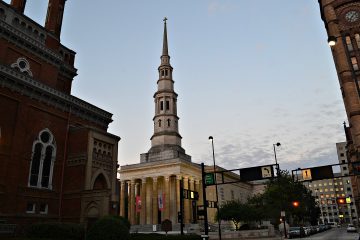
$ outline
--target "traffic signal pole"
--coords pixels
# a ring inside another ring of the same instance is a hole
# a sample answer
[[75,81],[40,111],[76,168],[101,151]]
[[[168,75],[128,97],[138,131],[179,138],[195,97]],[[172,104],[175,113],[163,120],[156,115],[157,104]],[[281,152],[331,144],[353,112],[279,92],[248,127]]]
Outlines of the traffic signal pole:
[[205,174],[205,170],[204,163],[201,163],[202,179],[202,186],[203,196],[204,214],[204,235],[205,235],[203,239],[208,239],[208,223],[207,208],[206,191]]

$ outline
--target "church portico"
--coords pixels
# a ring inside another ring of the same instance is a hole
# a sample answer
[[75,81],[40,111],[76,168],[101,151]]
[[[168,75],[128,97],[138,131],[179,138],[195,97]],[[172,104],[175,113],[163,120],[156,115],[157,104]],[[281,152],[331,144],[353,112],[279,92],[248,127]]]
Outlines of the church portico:
[[[157,162],[122,166],[120,173],[121,175],[121,197],[120,202],[121,210],[120,214],[128,218],[132,225],[156,224],[160,224],[163,220],[167,219],[171,220],[173,224],[178,222],[177,220],[178,212],[180,212],[180,181],[183,181],[184,189],[199,191],[200,187],[199,165],[180,160],[176,161],[172,160],[171,163],[167,162]],[[196,222],[194,215],[194,207],[199,203],[195,203],[194,200],[184,199],[184,223],[192,223]]]

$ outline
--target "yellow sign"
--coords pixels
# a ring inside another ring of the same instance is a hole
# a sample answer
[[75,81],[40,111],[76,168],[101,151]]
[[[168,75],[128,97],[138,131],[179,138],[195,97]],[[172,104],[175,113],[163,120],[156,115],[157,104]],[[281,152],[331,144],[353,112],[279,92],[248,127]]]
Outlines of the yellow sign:
[[306,169],[302,170],[303,181],[304,180],[312,180],[311,171],[311,169]]
[[266,167],[261,167],[262,174],[262,178],[271,178],[272,176],[272,171],[271,171],[272,169],[271,168],[273,167],[269,166],[264,166]]

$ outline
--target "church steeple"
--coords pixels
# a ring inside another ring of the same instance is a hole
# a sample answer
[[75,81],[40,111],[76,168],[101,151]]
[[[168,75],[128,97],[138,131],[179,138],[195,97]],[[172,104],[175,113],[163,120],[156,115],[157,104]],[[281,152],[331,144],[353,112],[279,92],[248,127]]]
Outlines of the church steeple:
[[167,19],[166,17],[163,19],[164,23],[164,27],[163,42],[163,47],[162,56],[168,56],[168,49],[167,34],[167,28],[166,23]]
[[173,69],[170,63],[170,57],[168,54],[167,27],[166,22],[167,18],[164,18],[164,25],[163,46],[160,65],[158,69],[159,74],[159,78],[157,82],[158,88],[157,92],[154,94],[155,110],[155,115],[153,119],[154,123],[154,135],[151,137],[152,147],[151,151],[167,148],[175,149],[184,152],[184,151],[181,147],[181,137],[178,131],[178,122],[179,118],[177,115],[177,95],[174,90],[174,82],[172,78],[172,73]]

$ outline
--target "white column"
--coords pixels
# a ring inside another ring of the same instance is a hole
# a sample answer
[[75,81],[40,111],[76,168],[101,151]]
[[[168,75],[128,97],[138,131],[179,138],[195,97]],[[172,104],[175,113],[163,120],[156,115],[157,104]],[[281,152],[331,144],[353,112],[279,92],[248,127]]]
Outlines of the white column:
[[146,224],[146,178],[144,178],[142,179],[141,190],[141,205],[140,220],[140,224],[142,225]]
[[157,181],[157,177],[153,177],[153,183],[152,190],[153,188],[152,195],[152,224],[157,224],[158,222],[158,194]]
[[125,181],[121,181],[121,188],[120,192],[121,190],[120,197],[120,216],[126,217],[125,214],[125,197],[127,196],[125,196],[127,192],[125,190],[126,183]]
[[170,219],[170,187],[170,176],[165,176],[164,181],[165,179],[164,186],[165,200],[164,219]]

